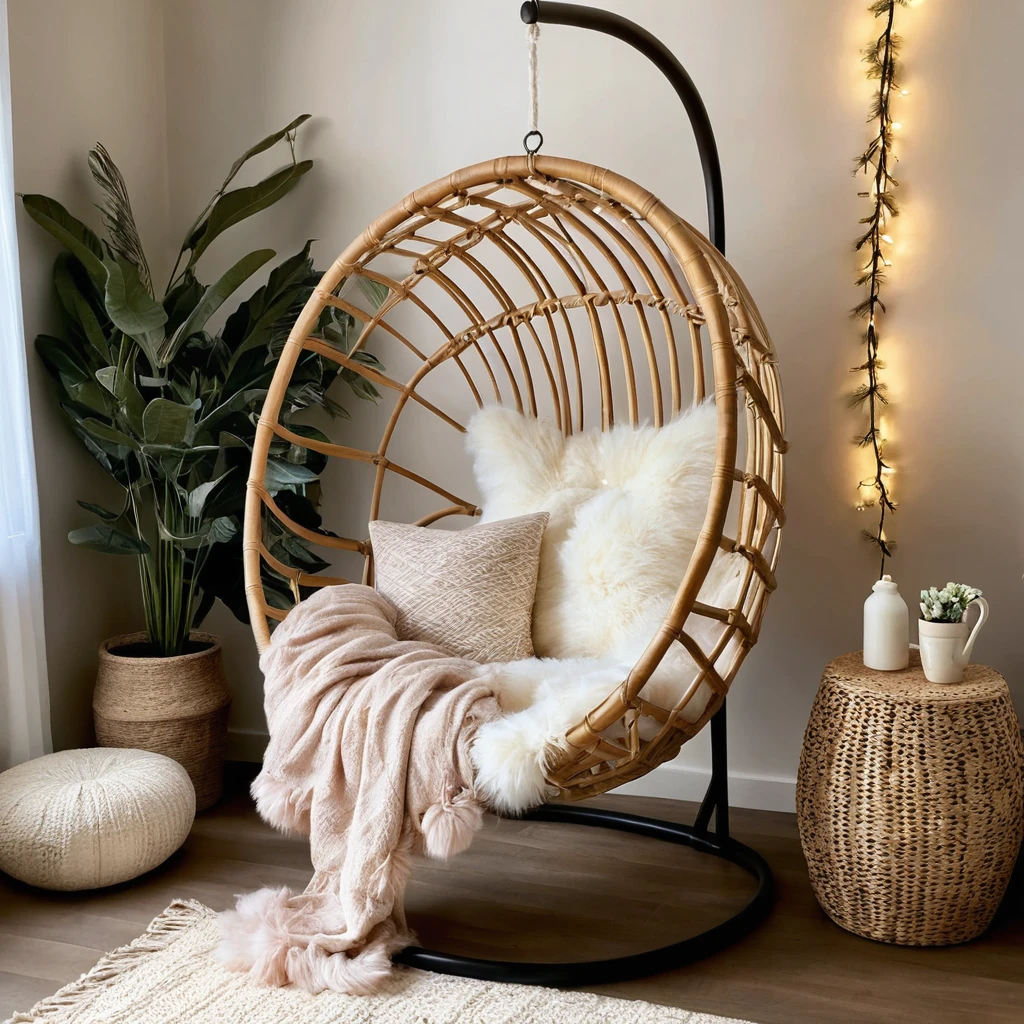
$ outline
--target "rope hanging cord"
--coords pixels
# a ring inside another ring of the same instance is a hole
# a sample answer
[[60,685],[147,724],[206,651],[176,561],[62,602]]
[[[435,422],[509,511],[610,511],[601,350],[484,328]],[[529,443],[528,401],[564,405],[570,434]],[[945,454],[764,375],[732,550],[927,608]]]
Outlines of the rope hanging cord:
[[524,148],[528,156],[533,156],[539,151],[543,143],[543,136],[538,127],[539,119],[538,75],[537,47],[539,35],[539,25],[534,23],[527,25],[528,66],[529,104],[529,130],[523,140]]

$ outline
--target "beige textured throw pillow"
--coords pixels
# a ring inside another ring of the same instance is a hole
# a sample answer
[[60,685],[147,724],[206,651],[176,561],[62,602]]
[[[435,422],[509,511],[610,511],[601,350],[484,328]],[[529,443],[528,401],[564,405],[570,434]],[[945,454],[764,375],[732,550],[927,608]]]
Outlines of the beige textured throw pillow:
[[531,622],[542,540],[549,513],[541,512],[451,531],[378,521],[369,524],[374,560],[376,589],[398,608],[397,631],[400,639],[421,640],[438,645],[453,654],[481,662],[511,661],[532,656]]

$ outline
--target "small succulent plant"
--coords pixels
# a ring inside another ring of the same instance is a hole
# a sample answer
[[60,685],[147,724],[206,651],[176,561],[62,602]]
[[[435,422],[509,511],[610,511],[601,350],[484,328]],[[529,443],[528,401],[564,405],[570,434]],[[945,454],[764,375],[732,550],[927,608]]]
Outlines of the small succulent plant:
[[960,583],[949,582],[941,589],[934,587],[922,590],[920,606],[922,619],[929,621],[955,623],[962,621],[969,604],[982,595],[982,591]]

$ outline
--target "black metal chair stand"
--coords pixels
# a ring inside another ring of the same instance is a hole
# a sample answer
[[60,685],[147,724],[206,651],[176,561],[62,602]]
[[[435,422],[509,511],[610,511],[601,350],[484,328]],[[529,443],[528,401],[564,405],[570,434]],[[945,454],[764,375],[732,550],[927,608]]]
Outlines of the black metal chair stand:
[[[608,828],[684,846],[726,860],[746,870],[757,881],[757,889],[742,909],[711,929],[657,949],[609,959],[573,962],[515,962],[468,957],[411,946],[394,957],[396,963],[436,972],[491,981],[564,987],[584,986],[628,980],[676,968],[719,951],[741,939],[764,919],[774,903],[774,884],[769,865],[758,852],[730,837],[729,827],[726,702],[711,720],[712,774],[709,788],[692,827],[621,812],[571,804],[547,804],[526,815],[526,819]],[[724,206],[722,177],[716,143],[704,103],[688,74],[668,48],[645,29],[616,14],[592,7],[538,0],[526,0],[520,11],[523,23],[559,24],[596,30],[625,41],[647,56],[666,76],[685,107],[694,133],[704,174],[711,241],[724,253]]]
[[[726,704],[712,719],[712,776],[706,796],[692,826],[616,811],[573,804],[546,804],[524,817],[529,820],[603,827],[689,847],[730,862],[744,869],[757,881],[757,888],[748,901],[735,915],[705,931],[656,949],[619,957],[590,961],[550,962],[516,962],[469,957],[416,947],[407,948],[393,958],[398,963],[434,972],[491,981],[561,987],[587,986],[622,981],[670,970],[718,952],[744,937],[764,920],[774,903],[774,885],[770,867],[759,853],[729,836],[728,805]],[[713,815],[716,824],[713,830],[707,827]]]

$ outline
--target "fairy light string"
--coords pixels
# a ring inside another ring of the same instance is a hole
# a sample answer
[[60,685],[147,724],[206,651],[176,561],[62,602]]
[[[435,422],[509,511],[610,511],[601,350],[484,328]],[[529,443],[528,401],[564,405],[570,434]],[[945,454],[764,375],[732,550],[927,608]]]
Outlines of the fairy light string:
[[850,395],[851,405],[865,411],[864,431],[853,438],[856,447],[869,450],[874,462],[874,474],[859,481],[858,511],[873,509],[878,513],[875,527],[862,534],[877,550],[880,558],[879,577],[885,572],[886,559],[891,557],[895,546],[886,534],[886,518],[898,508],[892,496],[894,468],[886,457],[887,440],[882,413],[888,402],[888,386],[881,376],[886,364],[879,358],[881,318],[887,310],[881,297],[893,243],[891,221],[900,214],[894,195],[899,185],[889,169],[897,159],[893,152],[893,136],[903,125],[894,119],[892,107],[893,92],[906,96],[908,91],[900,88],[900,60],[901,38],[893,32],[897,8],[907,7],[909,0],[877,0],[869,8],[876,19],[884,19],[884,30],[862,51],[868,79],[878,83],[867,120],[877,128],[864,153],[856,159],[855,175],[863,174],[871,180],[870,190],[858,193],[870,202],[870,212],[859,221],[866,229],[856,242],[855,251],[867,254],[855,284],[867,293],[851,312],[852,316],[865,322],[862,337],[866,360],[851,370],[863,376],[861,382]]

